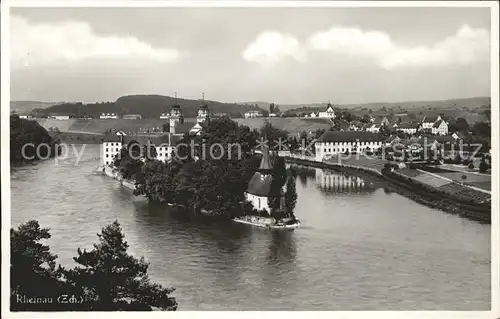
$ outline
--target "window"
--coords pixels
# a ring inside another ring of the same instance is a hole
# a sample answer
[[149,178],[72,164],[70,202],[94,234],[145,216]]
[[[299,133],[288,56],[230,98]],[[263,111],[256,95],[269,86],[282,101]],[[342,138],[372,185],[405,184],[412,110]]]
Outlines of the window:
[[108,150],[110,149],[106,148],[106,152],[110,151]]

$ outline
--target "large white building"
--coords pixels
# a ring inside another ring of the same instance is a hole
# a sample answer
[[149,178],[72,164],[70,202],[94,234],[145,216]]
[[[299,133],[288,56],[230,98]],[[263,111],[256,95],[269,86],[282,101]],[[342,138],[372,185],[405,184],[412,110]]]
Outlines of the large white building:
[[380,135],[369,132],[357,131],[327,131],[317,140],[315,144],[316,160],[321,161],[326,157],[341,154],[350,153],[348,154],[359,153],[363,153],[369,151],[373,152],[380,148],[384,145],[383,139]]
[[244,117],[247,118],[251,118],[262,117],[263,115],[264,114],[260,111],[256,110],[251,110],[253,111],[249,111],[244,114]]
[[114,113],[103,113],[100,115],[100,119],[116,119],[119,117]]
[[127,147],[133,144],[137,143],[141,145],[145,143],[150,143],[154,145],[157,154],[156,159],[163,162],[167,161],[171,158],[173,147],[168,143],[156,142],[159,144],[155,145],[155,141],[147,136],[133,136],[116,135],[112,136],[106,136],[102,144],[101,155],[101,165],[110,165],[112,166],[116,156],[120,153],[122,148],[126,146]]

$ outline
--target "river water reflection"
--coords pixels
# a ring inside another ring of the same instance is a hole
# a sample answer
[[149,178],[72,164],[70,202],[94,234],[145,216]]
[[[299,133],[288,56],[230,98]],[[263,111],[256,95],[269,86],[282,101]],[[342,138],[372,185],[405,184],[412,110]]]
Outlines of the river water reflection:
[[292,232],[271,231],[229,222],[205,224],[180,217],[162,206],[150,205],[142,198],[134,196],[115,181],[93,173],[98,163],[99,149],[97,145],[87,145],[82,160],[75,167],[73,158],[55,164],[49,161],[13,169],[11,174],[12,200],[12,225],[16,226],[30,219],[38,219],[42,226],[51,228],[50,246],[63,265],[70,265],[78,247],[89,248],[97,239],[96,233],[106,224],[118,219],[122,226],[132,253],[144,256],[150,263],[150,274],[154,281],[178,288],[175,292],[181,310],[483,310],[490,308],[490,225],[483,225],[423,206],[397,194],[384,190],[384,183],[372,177],[349,175],[316,169],[303,168],[297,178],[298,199],[296,213],[304,226]]

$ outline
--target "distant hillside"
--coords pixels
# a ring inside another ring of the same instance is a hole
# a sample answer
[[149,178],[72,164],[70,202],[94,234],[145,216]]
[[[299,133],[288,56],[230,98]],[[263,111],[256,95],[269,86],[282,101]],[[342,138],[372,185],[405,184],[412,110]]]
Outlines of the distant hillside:
[[47,108],[57,103],[58,102],[50,102],[30,101],[11,101],[10,104],[10,108],[11,112],[16,113],[21,115],[28,114],[34,110],[35,109],[42,109]]
[[[461,109],[465,107],[471,110],[491,104],[491,97],[474,97],[472,98],[466,98],[431,101],[416,101],[394,102],[382,102],[359,104],[339,104],[333,106],[336,107],[350,109],[366,109],[377,110],[384,107],[393,109],[396,111],[399,109],[404,109],[407,111],[412,111],[426,109],[430,108],[435,109],[445,109],[450,108]],[[308,110],[315,111],[323,110],[326,108],[327,102],[323,103],[300,104],[292,105],[278,105],[282,111],[300,111],[300,109],[308,108]]]
[[[143,118],[158,118],[163,113],[169,112],[177,101],[173,97],[157,95],[130,95],[118,98],[116,102],[94,103],[90,104],[74,103],[67,103],[55,105],[44,109],[37,109],[33,110],[33,115],[40,116],[47,116],[51,114],[57,114],[74,116],[78,117],[89,116],[97,118],[103,113],[115,113],[119,115],[128,114],[141,114]],[[250,110],[261,110],[253,105],[245,105],[233,103],[225,103],[205,100],[205,103],[212,113],[226,113],[234,117],[238,117]],[[177,103],[181,106],[184,117],[196,117],[197,111],[201,104],[201,100],[178,99]]]

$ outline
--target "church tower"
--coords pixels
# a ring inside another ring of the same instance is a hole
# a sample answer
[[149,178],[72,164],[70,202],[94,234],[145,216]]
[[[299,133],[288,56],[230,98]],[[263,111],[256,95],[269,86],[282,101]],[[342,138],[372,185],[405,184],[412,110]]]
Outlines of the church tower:
[[198,110],[197,119],[197,123],[203,123],[209,120],[209,110],[204,100],[204,93],[202,93],[202,103],[199,109]]
[[184,119],[179,103],[178,105],[177,93],[175,93],[175,104],[174,104],[170,113],[170,131],[171,135],[176,133],[176,128],[178,124],[182,124],[184,123]]
[[262,156],[260,165],[257,171],[253,176],[248,185],[248,187],[245,193],[245,197],[247,201],[251,202],[255,209],[260,210],[265,210],[269,213],[271,211],[269,206],[268,197],[271,193],[271,186],[273,182],[273,177],[272,172],[273,168],[269,150],[268,146],[264,146],[262,150]]

